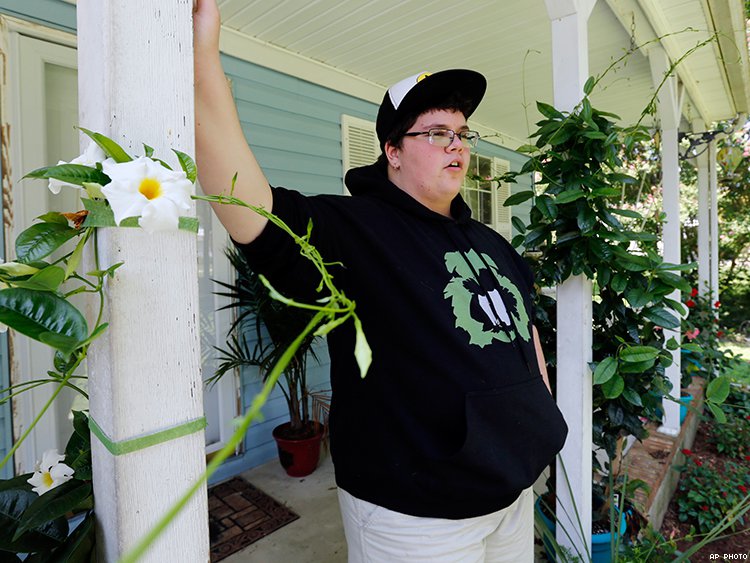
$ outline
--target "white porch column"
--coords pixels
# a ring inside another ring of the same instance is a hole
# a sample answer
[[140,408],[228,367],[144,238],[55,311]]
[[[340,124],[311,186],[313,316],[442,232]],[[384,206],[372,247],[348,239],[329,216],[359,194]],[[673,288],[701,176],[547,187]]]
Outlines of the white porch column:
[[709,144],[708,152],[709,188],[709,194],[710,208],[709,212],[710,220],[710,230],[711,234],[710,243],[710,254],[711,258],[710,267],[710,284],[712,295],[715,300],[720,300],[719,287],[719,265],[720,261],[719,252],[718,198],[718,173],[717,150],[716,140],[712,140]]
[[[710,237],[711,239],[709,204],[709,182],[708,151],[704,151],[696,157],[698,200],[698,235],[697,239],[698,249],[698,288],[701,295],[707,295],[710,291],[710,269],[712,258],[710,252]],[[702,132],[707,128],[702,120],[695,120],[692,125],[693,132]]]
[[[649,59],[654,87],[661,87],[658,96],[658,115],[661,125],[661,144],[663,207],[666,217],[663,227],[663,257],[666,262],[679,264],[681,260],[680,238],[681,240],[679,192],[678,129],[681,115],[682,95],[675,75],[670,76],[661,84],[670,68],[670,60],[661,46],[652,48],[649,52]],[[679,432],[679,404],[672,401],[664,401],[664,422],[658,431],[676,436]],[[681,365],[680,348],[672,352],[673,362],[666,370],[666,374],[672,385],[672,397],[680,398],[680,375]],[[673,330],[664,329],[666,339],[674,337],[678,342],[682,341],[680,328]],[[675,300],[680,301],[680,292],[676,290],[668,296]]]
[[[96,341],[89,358],[91,416],[111,441],[120,441],[180,426],[203,415],[198,329],[197,253],[195,235],[184,231],[149,235],[137,228],[99,229],[98,250],[101,267],[125,263],[107,283],[105,319],[111,324],[104,337]],[[187,0],[78,0],[80,125],[114,138],[131,154],[143,154],[143,141],[154,147],[157,156],[178,167],[171,147],[194,154],[194,131],[191,2]],[[98,550],[102,561],[114,562],[132,548],[205,469],[204,433],[200,431],[124,455],[113,455],[92,435]],[[186,561],[204,562],[209,560],[206,489],[202,489],[141,560],[145,562]]]
[[[557,516],[556,540],[559,544],[582,556],[591,551],[592,489],[592,375],[588,365],[592,358],[592,282],[581,275],[569,279],[557,288],[557,403],[569,427],[566,443],[559,457],[556,482]],[[596,0],[545,0],[552,31],[553,77],[555,107],[564,111],[571,111],[583,98],[583,86],[588,77],[588,43],[587,22]],[[581,522],[576,520],[576,510]]]

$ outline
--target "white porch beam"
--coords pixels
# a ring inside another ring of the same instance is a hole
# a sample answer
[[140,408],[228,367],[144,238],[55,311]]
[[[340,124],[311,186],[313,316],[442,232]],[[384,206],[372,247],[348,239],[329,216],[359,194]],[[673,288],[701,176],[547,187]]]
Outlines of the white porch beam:
[[[658,95],[658,116],[661,126],[661,145],[663,210],[666,216],[663,226],[663,257],[666,262],[678,264],[681,262],[681,240],[679,190],[678,129],[680,121],[682,98],[677,79],[674,75],[665,78],[670,69],[670,60],[662,47],[654,47],[649,52],[649,59],[654,87],[662,85]],[[664,401],[664,419],[659,431],[666,434],[675,435],[679,434],[679,404],[672,401]],[[666,369],[667,377],[672,385],[672,396],[680,399],[681,355],[679,348],[672,352],[673,364]],[[681,340],[681,330],[665,329],[665,338],[674,337],[679,343]],[[668,296],[676,301],[680,301],[680,292],[676,290]]]
[[719,266],[720,262],[719,247],[718,201],[718,176],[717,145],[714,139],[709,144],[708,152],[709,182],[709,196],[710,206],[709,208],[711,237],[710,242],[710,254],[711,258],[710,269],[710,280],[711,294],[715,300],[720,300],[719,287]]
[[[105,336],[96,341],[89,355],[90,415],[111,441],[123,441],[179,426],[203,416],[198,329],[197,253],[195,235],[184,231],[150,235],[139,229],[100,229],[97,243],[101,268],[120,262],[125,263],[107,283],[105,318],[110,324]],[[171,148],[194,153],[192,37],[192,2],[185,0],[79,0],[77,6],[79,41],[79,124],[112,137],[132,154],[143,154],[142,141],[154,146],[157,155],[178,167]],[[114,562],[134,546],[205,469],[204,433],[200,431],[124,455],[114,455],[92,434],[94,489],[96,499],[97,539],[100,561]],[[184,561],[209,561],[206,492],[204,487],[141,560],[145,562]]]
[[[588,366],[592,358],[592,284],[584,275],[578,275],[569,279],[557,288],[557,403],[568,424],[569,431],[565,445],[557,461],[557,480],[556,484],[557,516],[556,540],[558,544],[584,556],[591,550],[592,492],[592,375]],[[564,111],[572,111],[583,97],[583,87],[588,77],[588,40],[587,21],[596,1],[545,0],[552,31],[553,77],[554,101],[557,108]]]
[[[709,181],[708,155],[706,150],[697,156],[695,160],[697,171],[698,205],[698,231],[697,235],[698,255],[698,288],[701,295],[708,295],[710,291],[710,266],[712,258],[710,254],[710,240]],[[695,120],[692,124],[692,131],[698,133],[706,130],[706,124],[701,120]]]

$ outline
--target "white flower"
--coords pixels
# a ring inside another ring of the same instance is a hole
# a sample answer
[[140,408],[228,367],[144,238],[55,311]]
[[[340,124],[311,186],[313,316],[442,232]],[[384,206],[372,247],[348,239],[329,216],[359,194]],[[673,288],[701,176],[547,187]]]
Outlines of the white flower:
[[[79,164],[94,167],[99,162],[101,162],[107,157],[103,151],[95,142],[91,141],[84,153],[73,159],[69,164]],[[61,191],[62,187],[69,187],[80,188],[80,186],[69,184],[56,179],[50,179],[48,186],[50,190],[53,194],[57,194]],[[57,165],[68,164],[64,161],[58,161]]]
[[72,479],[74,470],[62,462],[66,456],[58,454],[56,449],[45,451],[42,457],[42,461],[37,463],[35,472],[32,477],[26,481],[34,487],[31,489],[39,495],[41,495],[58,486]]
[[118,225],[127,217],[140,216],[139,225],[148,232],[177,229],[180,213],[190,211],[190,197],[194,192],[194,187],[183,171],[173,171],[146,157],[140,157],[132,161],[123,163],[115,163],[111,158],[102,163],[103,171],[112,180],[102,190],[114,213],[115,221]]

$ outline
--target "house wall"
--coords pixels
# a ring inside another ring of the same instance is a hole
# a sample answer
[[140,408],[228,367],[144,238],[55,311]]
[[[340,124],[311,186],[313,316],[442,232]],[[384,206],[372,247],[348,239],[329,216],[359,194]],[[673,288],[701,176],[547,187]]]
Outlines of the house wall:
[[[378,111],[375,104],[272,70],[223,54],[222,63],[231,83],[243,130],[271,184],[295,188],[307,194],[340,194],[343,190],[341,134],[341,115],[345,114],[373,121]],[[245,452],[227,461],[210,481],[215,482],[274,458],[277,452],[270,431],[286,419],[286,404],[282,393],[276,389],[263,410],[263,420],[251,427],[245,439]],[[75,7],[61,0],[0,0],[0,12],[59,29],[75,31]],[[329,360],[325,343],[315,346],[319,362],[312,359],[308,362],[309,384],[312,389],[327,389]],[[240,375],[241,405],[244,412],[262,385],[256,368],[248,368]],[[499,157],[510,161],[512,170],[520,168],[525,156],[482,140],[478,149],[479,154]],[[11,443],[10,405],[0,406],[0,455],[4,455]],[[3,334],[0,338],[0,389],[8,385],[7,337]],[[513,187],[514,191],[528,189],[529,179]],[[528,214],[527,208],[514,208],[514,213]]]

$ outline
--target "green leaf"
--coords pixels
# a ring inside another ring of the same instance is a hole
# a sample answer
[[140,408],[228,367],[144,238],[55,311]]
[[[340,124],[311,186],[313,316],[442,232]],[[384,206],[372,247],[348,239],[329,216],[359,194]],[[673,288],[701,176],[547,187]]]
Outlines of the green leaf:
[[626,292],[626,298],[629,304],[633,308],[640,308],[645,306],[652,300],[653,296],[642,288],[635,288]]
[[524,243],[525,237],[523,234],[519,234],[514,237],[511,241],[511,245],[515,248],[519,247]]
[[11,489],[0,492],[0,551],[21,552],[30,552],[53,549],[61,544],[67,536],[68,530],[67,520],[63,518],[49,522],[38,528],[27,532],[17,540],[13,540],[17,527],[22,520],[24,511],[38,498],[37,494],[31,491],[16,489]]
[[89,212],[85,220],[82,227],[113,227],[117,226],[115,222],[113,211],[106,201],[102,200],[81,198],[84,208]]
[[91,563],[95,545],[95,521],[93,511],[90,511],[83,520],[70,535],[62,547],[57,549],[48,563]]
[[512,224],[518,232],[522,233],[525,232],[526,228],[523,222],[519,217],[515,216],[514,215],[511,219]]
[[173,151],[177,156],[180,164],[188,179],[191,183],[195,183],[197,176],[197,171],[195,163],[193,159],[187,154],[177,150],[173,149]]
[[535,203],[535,207],[541,212],[544,217],[548,219],[553,220],[557,217],[558,213],[557,206],[554,200],[550,196],[543,194],[536,198]]
[[102,200],[106,199],[103,193],[102,188],[102,184],[94,183],[84,182],[83,187],[86,192],[88,198],[95,200]]
[[0,321],[17,331],[35,340],[42,341],[46,337],[48,341],[53,334],[70,339],[61,347],[54,346],[64,354],[69,355],[76,347],[70,348],[71,341],[79,342],[87,337],[88,331],[86,322],[82,314],[66,300],[55,293],[30,290],[22,288],[8,288],[0,291]]
[[53,178],[69,184],[77,185],[81,186],[85,183],[96,183],[104,185],[110,182],[110,178],[98,169],[78,164],[62,164],[60,165],[39,168],[29,173],[23,178],[45,179],[49,179]]
[[75,273],[82,259],[85,246],[89,238],[87,234],[80,239],[73,252],[68,260],[64,274],[64,279],[68,278]]
[[57,223],[62,224],[68,226],[68,221],[60,212],[56,212],[52,211],[54,212],[49,212],[37,217],[37,219],[44,222],[53,223]]
[[706,401],[706,405],[711,411],[714,416],[718,422],[723,423],[721,424],[728,422],[725,414],[721,408],[710,401]]
[[144,143],[143,145],[144,151],[144,156],[150,158],[152,157],[154,153],[154,149]]
[[92,494],[92,488],[90,483],[81,481],[77,479],[72,479],[39,496],[24,512],[13,539],[15,541],[27,531],[43,526],[47,522],[63,517],[74,510]]
[[610,182],[615,183],[621,183],[629,185],[633,185],[638,183],[638,179],[629,175],[621,173],[611,173],[607,174],[607,178]]
[[200,224],[198,219],[194,217],[180,216],[178,219],[178,229],[196,233],[198,232]]
[[631,387],[627,387],[623,389],[622,394],[623,398],[635,406],[642,407],[643,405],[640,395]]
[[633,210],[623,209],[611,208],[610,211],[613,215],[614,214],[627,217],[635,219],[642,219],[642,215],[638,212]]
[[627,286],[627,276],[621,273],[618,273],[613,276],[610,286],[614,292],[621,293]]
[[602,385],[602,391],[604,395],[607,399],[612,399],[616,398],[621,395],[625,387],[624,379],[618,374],[617,374]]
[[574,201],[586,196],[586,194],[579,188],[572,188],[574,189],[569,189],[558,194],[555,199],[556,204],[560,205]]
[[666,348],[671,351],[677,350],[680,346],[680,345],[674,337],[671,337],[666,343]]
[[530,199],[534,196],[534,191],[529,190],[516,193],[508,197],[503,204],[503,206],[507,207],[519,204],[526,201]]
[[538,151],[538,148],[534,145],[528,144],[524,144],[517,148],[516,152],[528,154],[532,154]]
[[657,307],[643,310],[642,315],[655,324],[664,328],[678,328],[680,325],[680,320],[675,316],[664,308]]
[[356,331],[354,354],[360,370],[361,379],[365,377],[372,361],[372,351],[368,343],[363,331],[361,322],[358,317],[354,316],[355,331]]
[[577,224],[579,228],[582,233],[586,233],[590,231],[596,225],[597,221],[597,217],[593,210],[590,207],[586,206],[579,210],[576,218]]
[[685,292],[689,292],[691,289],[690,283],[679,275],[668,271],[656,270],[655,275],[663,282],[670,286]]
[[618,366],[617,358],[613,357],[608,357],[598,363],[593,374],[593,384],[602,384],[608,381],[616,374]]
[[538,111],[544,116],[550,119],[559,118],[563,118],[564,116],[561,112],[557,110],[552,106],[548,104],[541,102],[537,101],[536,104]]
[[73,237],[80,233],[78,230],[71,228],[66,225],[55,223],[37,223],[28,228],[21,233],[16,240],[16,255],[19,262],[28,263],[44,258],[56,250]]
[[621,349],[618,355],[621,361],[629,363],[642,362],[655,359],[658,355],[660,351],[656,348],[649,346],[628,346]]
[[586,81],[583,87],[583,91],[586,96],[590,95],[592,91],[596,81],[594,76],[590,76]]
[[572,231],[560,234],[559,234],[556,240],[558,246],[573,240],[577,239],[581,236],[579,231]]
[[655,364],[655,359],[638,362],[633,362],[623,363],[620,368],[620,373],[630,373],[639,374],[643,373],[652,368]]
[[114,141],[102,134],[80,127],[77,128],[87,135],[101,148],[106,155],[114,159],[116,163],[130,162],[132,159],[123,148]]
[[56,291],[63,282],[65,278],[65,271],[61,268],[57,266],[50,266],[38,271],[26,280],[13,282],[13,286],[38,291]]
[[724,402],[727,398],[730,392],[730,382],[727,376],[720,376],[710,382],[709,383],[706,390],[706,398],[714,403],[719,404]]
[[0,276],[18,277],[32,275],[37,272],[39,268],[31,265],[15,262],[0,263]]

